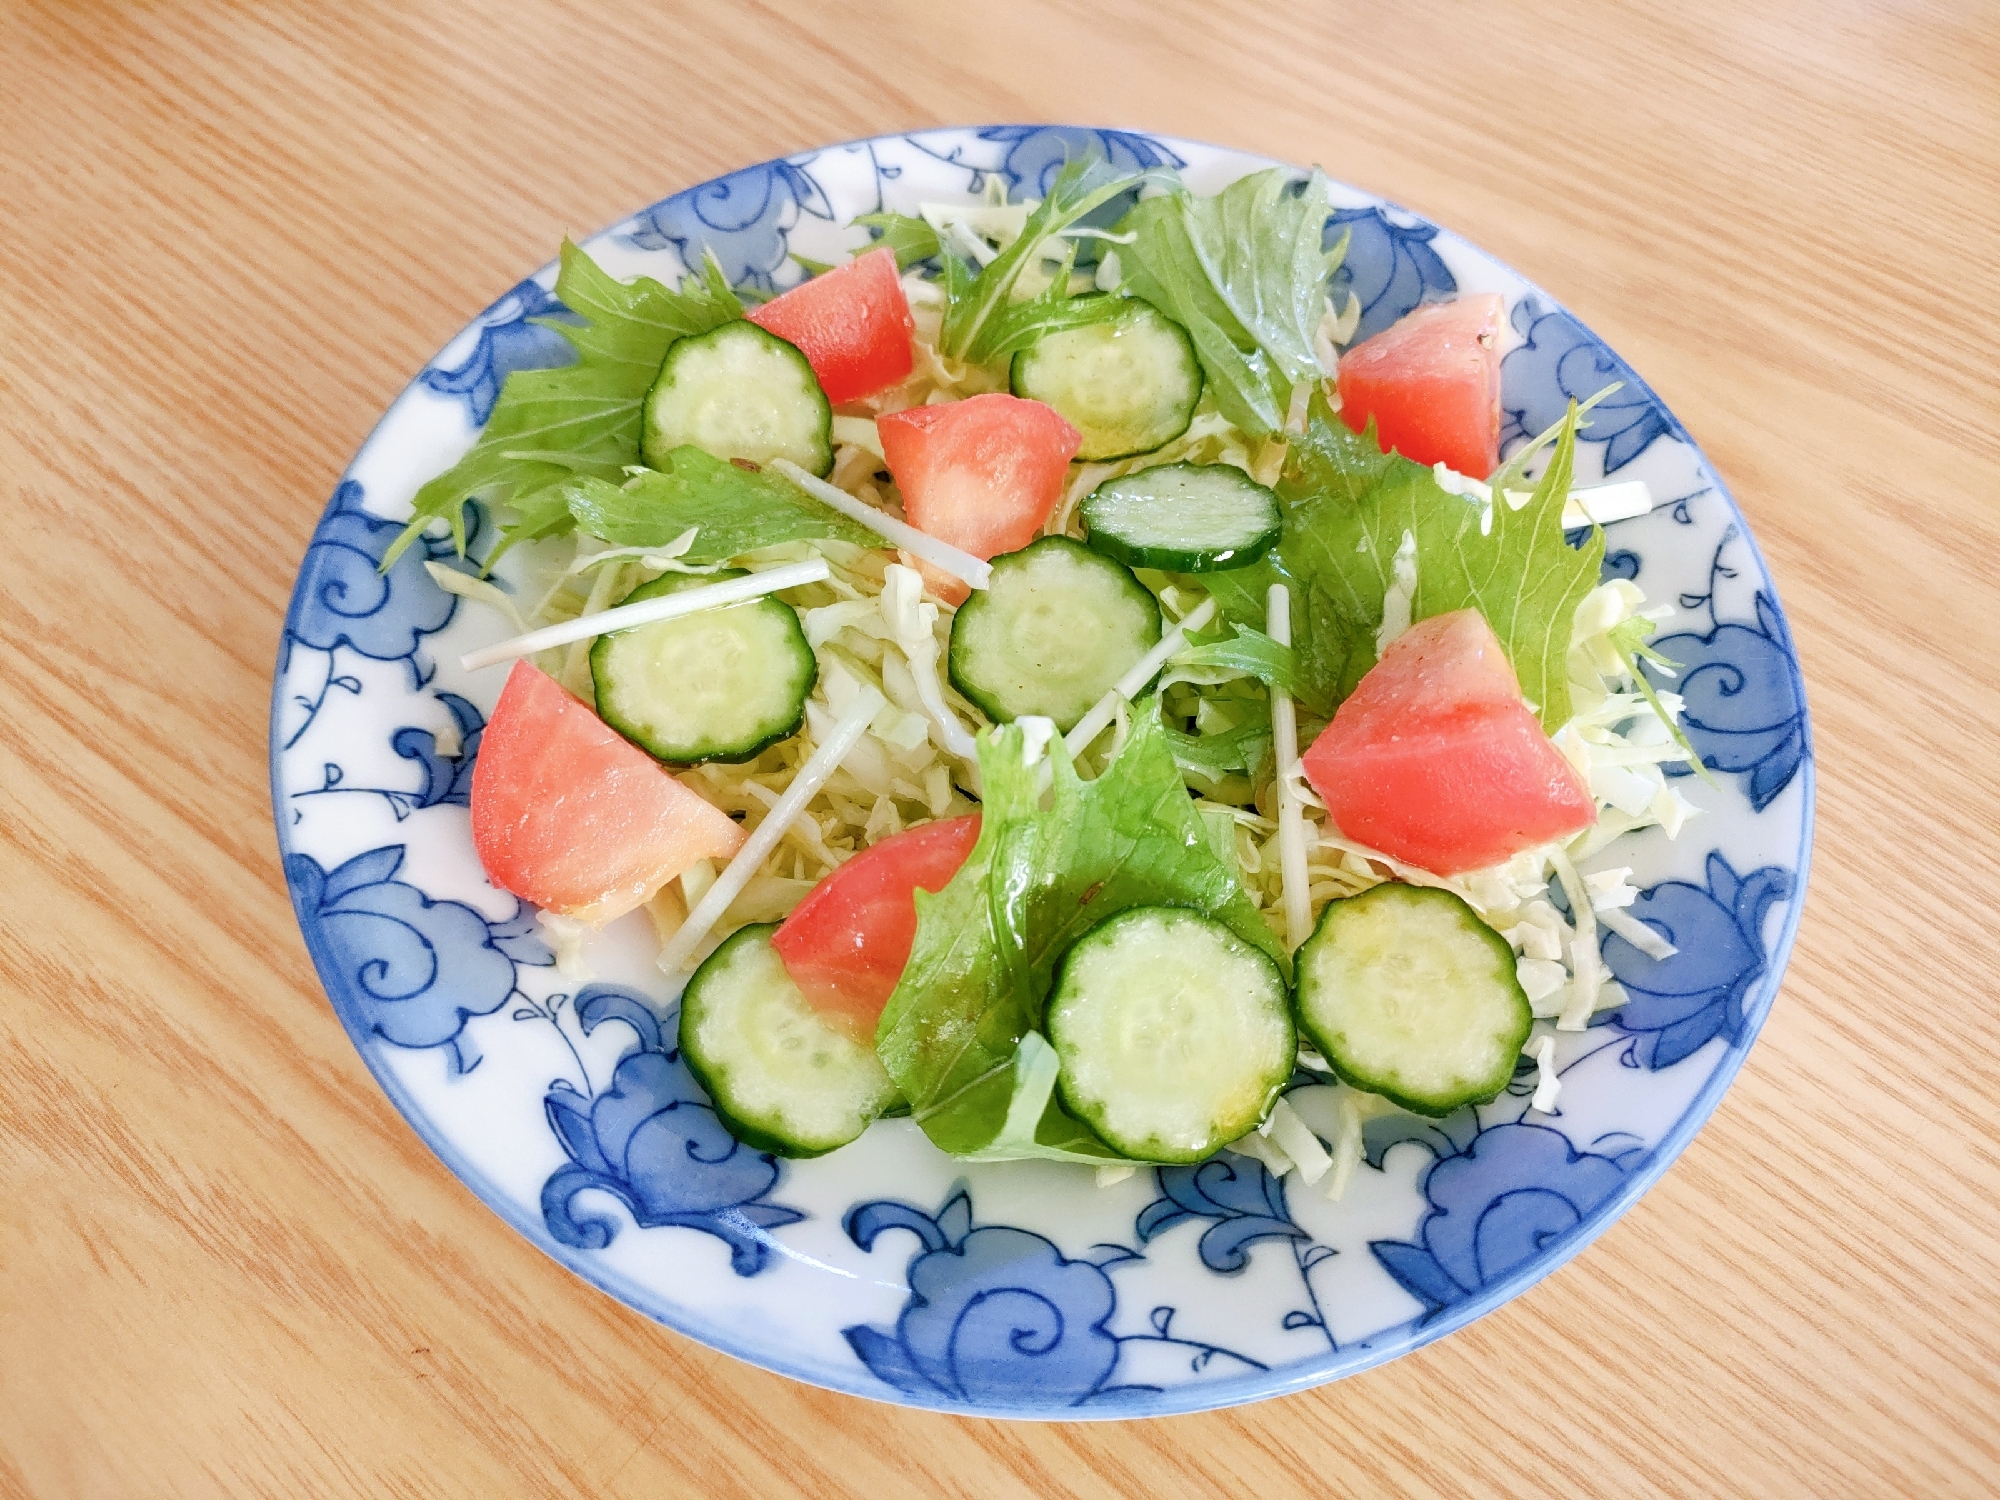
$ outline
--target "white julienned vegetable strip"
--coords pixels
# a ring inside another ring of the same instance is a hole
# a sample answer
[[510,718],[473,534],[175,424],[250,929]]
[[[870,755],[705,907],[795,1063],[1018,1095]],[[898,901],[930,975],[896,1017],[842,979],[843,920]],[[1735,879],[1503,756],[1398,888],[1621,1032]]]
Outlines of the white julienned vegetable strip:
[[[1269,691],[1275,761],[1281,886],[1286,920],[1288,947],[1295,951],[1312,932],[1306,832],[1303,809],[1292,778],[1298,758],[1296,707],[1288,693],[1274,686]],[[1288,587],[1274,583],[1267,593],[1267,633],[1278,645],[1289,648],[1292,639]]]
[[1655,929],[1622,909],[1610,908],[1595,913],[1606,928],[1655,961],[1662,961],[1675,955],[1680,950]]
[[[1573,488],[1566,499],[1561,522],[1566,530],[1630,519],[1650,513],[1656,503],[1645,481],[1629,480]],[[1448,493],[1484,500],[1490,508],[1492,489],[1482,481],[1462,475],[1440,462],[1433,467],[1438,484]],[[1532,490],[1509,489],[1505,494],[1511,508],[1518,510],[1532,498]]]
[[859,500],[786,459],[774,459],[768,467],[842,515],[876,532],[888,541],[980,590],[989,587],[991,564],[942,541]]
[[1558,1030],[1583,1031],[1594,1011],[1605,978],[1597,932],[1597,922],[1587,888],[1565,853],[1554,851],[1551,860],[1570,906],[1575,935],[1570,944],[1572,978],[1570,995],[1557,1020]]
[[1290,1158],[1303,1181],[1309,1185],[1319,1180],[1333,1165],[1333,1161],[1314,1132],[1282,1096],[1275,1103],[1259,1133],[1274,1143]]
[[[1565,502],[1562,524],[1567,529],[1575,529],[1594,523],[1607,524],[1648,514],[1654,508],[1654,499],[1646,483],[1638,479],[1573,489]],[[1509,491],[1510,503],[1517,492]]]
[[1532,1039],[1523,1052],[1534,1059],[1537,1065],[1536,1083],[1529,1109],[1547,1114],[1554,1112],[1561,1088],[1554,1060],[1555,1038],[1547,1033]]
[[463,656],[462,668],[472,671],[600,635],[756,599],[776,592],[826,580],[831,572],[824,559],[814,559],[757,572],[748,576],[599,611],[539,629]]
[[1173,656],[1185,647],[1187,635],[1206,626],[1217,612],[1216,600],[1211,598],[1204,601],[1164,634],[1160,642],[1127,671],[1070,731],[1064,742],[1072,758],[1079,756],[1116,717],[1121,703],[1128,703],[1138,696]]
[[886,460],[876,423],[872,418],[836,416],[832,418],[832,437],[837,444],[848,444],[863,448],[878,460]]
[[872,719],[888,702],[878,690],[864,683],[855,699],[744,844],[690,912],[687,919],[660,951],[658,965],[667,975],[676,977],[807,805],[867,732]]
[[1417,583],[1417,544],[1413,531],[1405,530],[1391,564],[1391,582],[1385,591],[1382,621],[1375,634],[1378,658],[1391,643],[1410,628],[1414,596]]
[[518,630],[526,630],[526,625],[513,599],[489,580],[473,576],[435,561],[425,561],[424,567],[431,579],[444,591],[455,596],[486,604],[503,612],[512,620]]
[[1363,1126],[1358,1093],[1350,1087],[1343,1086],[1339,1098],[1336,1129],[1330,1153],[1332,1164],[1324,1194],[1330,1200],[1337,1201],[1342,1198],[1365,1154]]
[[923,603],[923,579],[916,570],[894,562],[887,567],[878,606],[884,620],[905,656],[919,699],[939,735],[940,745],[948,754],[976,764],[977,744],[946,702],[938,666],[939,648],[934,634],[937,606]]

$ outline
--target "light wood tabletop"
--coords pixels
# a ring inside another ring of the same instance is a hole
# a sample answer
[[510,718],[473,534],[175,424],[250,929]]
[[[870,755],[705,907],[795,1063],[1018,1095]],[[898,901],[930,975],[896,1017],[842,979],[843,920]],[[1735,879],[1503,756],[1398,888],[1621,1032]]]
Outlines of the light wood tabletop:
[[[1930,1496],[2000,1494],[2000,553],[2000,396],[1991,349],[2000,282],[2000,18],[1991,1],[1413,4],[780,5],[44,4],[0,4],[0,1368],[0,1496],[1191,1496],[1195,1495]],[[1820,780],[1813,884],[1791,969],[1748,1067],[1683,1159],[1626,1217],[1565,1269],[1462,1333],[1333,1387],[1237,1410],[1134,1424],[1018,1425],[921,1414],[791,1384],[659,1328],[545,1260],[435,1161],[368,1076],[313,977],[277,863],[265,756],[272,667],[290,581],[321,506],[380,411],[447,338],[558,243],[707,176],[815,143],[946,122],[1097,119],[1320,164],[1462,232],[1558,295],[1653,382],[1733,485],[1782,588],[1809,689]]]

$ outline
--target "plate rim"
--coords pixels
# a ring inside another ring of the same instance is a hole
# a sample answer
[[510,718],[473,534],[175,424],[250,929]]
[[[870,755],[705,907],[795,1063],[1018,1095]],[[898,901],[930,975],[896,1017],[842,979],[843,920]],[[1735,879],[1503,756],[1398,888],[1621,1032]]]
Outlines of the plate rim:
[[[280,781],[283,678],[301,602],[304,549],[295,562],[273,668],[267,762],[280,873],[318,984],[343,1031],[389,1103],[462,1188],[556,1264],[637,1314],[731,1358],[807,1385],[892,1406],[990,1419],[1061,1422],[1138,1420],[1225,1409],[1308,1390],[1368,1370],[1455,1333],[1552,1276],[1614,1225],[1670,1170],[1716,1110],[1741,1070],[1783,988],[1808,893],[1816,826],[1816,757],[1809,753],[1800,762],[1799,846],[1784,917],[1738,1035],[1637,1171],[1549,1250],[1438,1314],[1414,1319],[1327,1354],[1266,1370],[1159,1390],[1145,1401],[1104,1408],[960,1402],[896,1390],[857,1366],[853,1380],[793,1367],[741,1347],[720,1328],[656,1301],[647,1289],[560,1243],[456,1150],[395,1074],[377,1059],[381,1040],[357,1029],[355,1006],[334,1003],[348,982],[330,958],[285,864],[293,854]],[[1454,228],[1329,173],[1330,182],[1443,232],[1495,263],[1626,365],[1632,382],[1666,421],[1666,432],[1698,455],[1759,569],[1778,619],[1791,631],[1775,577],[1737,498],[1708,454],[1630,360],[1537,282]],[[1012,129],[1124,133],[1167,144],[1182,144],[1299,170],[1296,164],[1198,138],[1109,124],[985,122],[930,125],[806,146],[688,183],[655,202],[697,190],[730,175],[839,149],[921,136]],[[477,322],[475,311],[393,395],[339,473],[344,478],[441,355]],[[1795,645],[1791,653],[1801,733],[1811,745],[1811,704]],[[577,239],[579,245],[592,243],[634,217],[630,212]],[[336,502],[331,496],[316,516],[305,549]],[[516,280],[535,279],[557,264],[551,258]]]

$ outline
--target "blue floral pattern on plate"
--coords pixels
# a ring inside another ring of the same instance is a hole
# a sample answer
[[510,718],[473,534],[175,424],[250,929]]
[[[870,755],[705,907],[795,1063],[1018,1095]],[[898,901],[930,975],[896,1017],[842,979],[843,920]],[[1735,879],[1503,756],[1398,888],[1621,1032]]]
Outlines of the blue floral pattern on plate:
[[329,872],[309,855],[293,854],[286,859],[286,873],[309,947],[323,970],[330,966],[347,981],[335,998],[346,996],[353,1028],[404,1048],[448,1048],[455,1071],[468,1071],[479,1062],[479,1048],[463,1033],[468,1020],[493,1013],[517,993],[518,965],[549,965],[554,959],[537,935],[533,911],[518,903],[514,916],[494,923],[461,902],[434,900],[417,887],[395,878],[405,859],[404,846],[385,846],[356,856]]
[[[731,1139],[677,1053],[673,996],[660,986],[638,914],[606,933],[604,973],[578,989],[558,973],[531,911],[486,885],[469,842],[470,780],[499,677],[464,674],[451,663],[507,628],[437,587],[424,564],[460,565],[429,537],[380,572],[410,494],[484,422],[508,374],[566,360],[546,270],[510,289],[409,389],[356,460],[313,533],[293,591],[273,698],[273,790],[287,878],[320,979],[359,1050],[418,1133],[511,1224],[563,1264],[645,1313],[738,1356],[843,1391],[985,1415],[1135,1415],[1204,1409],[1299,1388],[1348,1373],[1447,1333],[1544,1276],[1614,1218],[1677,1154],[1726,1088],[1768,1008],[1797,919],[1809,846],[1812,764],[1804,693],[1777,597],[1728,496],[1672,416],[1615,353],[1505,267],[1419,217],[1339,186],[1326,240],[1350,236],[1344,277],[1372,334],[1421,301],[1467,291],[1502,293],[1520,341],[1502,364],[1509,441],[1518,441],[1612,377],[1627,385],[1597,412],[1579,459],[1587,472],[1643,477],[1670,506],[1612,529],[1604,576],[1634,578],[1687,613],[1656,640],[1688,705],[1688,732],[1717,783],[1677,782],[1705,812],[1681,838],[1614,850],[1644,891],[1629,913],[1677,946],[1657,962],[1613,935],[1603,949],[1626,999],[1569,1042],[1560,1112],[1533,1114],[1531,1067],[1493,1104],[1436,1121],[1393,1115],[1366,1124],[1365,1159],[1341,1204],[1232,1153],[1096,1190],[1087,1171],[1052,1163],[950,1163],[893,1120],[827,1158],[785,1163]],[[803,258],[837,259],[856,214],[1004,186],[1037,197],[1064,160],[1089,155],[1117,168],[1176,167],[1205,192],[1265,163],[1196,143],[1069,125],[999,125],[874,139],[765,163],[672,195],[587,245],[618,273],[672,276],[708,251],[752,294],[790,285]],[[526,583],[519,553],[498,570],[503,587]]]
[[889,1229],[909,1231],[918,1244],[907,1273],[910,1294],[894,1329],[854,1325],[842,1331],[860,1361],[884,1383],[907,1394],[939,1397],[973,1407],[1016,1402],[1026,1395],[1038,1406],[1126,1405],[1159,1389],[1155,1386],[1116,1383],[1115,1373],[1132,1345],[1161,1346],[1185,1353],[1189,1373],[1260,1370],[1262,1365],[1214,1346],[1172,1337],[1173,1308],[1154,1308],[1148,1334],[1120,1335],[1110,1330],[1119,1297],[1109,1271],[1140,1256],[1120,1245],[1102,1243],[1078,1258],[1069,1258],[1045,1235],[1009,1226],[975,1226],[970,1192],[961,1185],[935,1216],[896,1200],[857,1204],[844,1221],[849,1237],[865,1252]]
[[1562,1132],[1545,1126],[1518,1122],[1500,1125],[1476,1134],[1463,1150],[1440,1155],[1426,1175],[1424,1190],[1430,1208],[1414,1242],[1379,1240],[1369,1246],[1380,1263],[1425,1309],[1425,1321],[1497,1284],[1586,1227],[1594,1211],[1624,1185],[1629,1157],[1643,1154],[1643,1148],[1630,1148],[1618,1158],[1576,1149]]
[[575,350],[551,323],[582,321],[533,278],[521,282],[479,316],[476,344],[459,365],[449,369],[435,366],[424,373],[421,383],[432,392],[461,397],[474,427],[484,426],[507,376],[518,371],[565,366],[575,361]]
[[1664,408],[1624,362],[1569,314],[1528,296],[1516,303],[1510,318],[1521,342],[1503,357],[1503,450],[1529,439],[1561,419],[1570,401],[1582,402],[1615,383],[1619,388],[1592,408],[1582,439],[1602,448],[1602,467],[1607,476],[1633,463],[1656,439],[1670,434],[1672,424]]
[[801,213],[829,220],[835,217],[824,193],[803,167],[785,159],[739,171],[675,195],[641,212],[623,238],[639,250],[674,249],[686,265],[699,261],[705,252],[713,254],[731,283],[766,292],[774,290],[789,254],[787,235]]
[[765,1269],[772,1246],[768,1231],[806,1217],[799,1210],[764,1200],[781,1176],[777,1158],[736,1142],[719,1120],[707,1096],[694,1081],[646,996],[614,986],[592,985],[576,995],[575,1016],[586,1037],[607,1020],[624,1023],[637,1043],[620,1057],[610,1087],[592,1099],[561,1079],[552,1084],[543,1102],[548,1120],[572,1163],[552,1173],[541,1193],[542,1211],[550,1231],[563,1245],[594,1250],[608,1245],[619,1229],[610,1217],[578,1217],[572,1203],[584,1189],[599,1189],[621,1200],[640,1228],[679,1227],[697,1229],[722,1239],[730,1247],[732,1267],[742,1277]]

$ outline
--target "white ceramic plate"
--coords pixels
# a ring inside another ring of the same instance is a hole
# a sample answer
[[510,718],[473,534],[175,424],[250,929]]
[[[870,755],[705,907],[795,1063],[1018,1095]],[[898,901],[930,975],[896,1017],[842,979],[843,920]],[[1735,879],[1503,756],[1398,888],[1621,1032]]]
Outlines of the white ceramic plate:
[[[750,1152],[722,1132],[673,1049],[672,1005],[643,915],[616,924],[592,953],[601,980],[579,988],[560,981],[531,912],[486,883],[470,841],[467,802],[480,729],[505,674],[455,671],[458,655],[505,632],[490,612],[458,605],[423,572],[423,544],[377,574],[416,488],[470,445],[507,372],[560,361],[559,337],[525,320],[554,310],[552,265],[503,295],[410,384],[357,455],[315,532],[294,588],[273,696],[272,779],[279,838],[304,937],[335,1010],[383,1087],[438,1156],[498,1213],[549,1255],[639,1311],[718,1349],[797,1378],[865,1396],[994,1416],[1148,1415],[1210,1408],[1297,1390],[1376,1363],[1462,1326],[1551,1272],[1626,1209],[1687,1144],[1739,1067],[1774,993],[1797,921],[1810,841],[1813,771],[1803,689],[1772,583],[1735,505],[1677,420],[1618,357],[1534,286],[1462,240],[1368,195],[1336,185],[1333,226],[1352,235],[1346,270],[1372,333],[1424,299],[1463,290],[1504,293],[1519,341],[1502,366],[1508,439],[1517,442],[1614,378],[1624,382],[1579,444],[1578,479],[1642,477],[1666,504],[1609,530],[1606,567],[1680,609],[1656,644],[1682,667],[1688,730],[1717,781],[1680,783],[1703,812],[1671,843],[1657,829],[1619,841],[1595,866],[1631,865],[1645,894],[1632,910],[1680,949],[1659,963],[1612,937],[1605,954],[1631,1003],[1558,1042],[1562,1098],[1553,1116],[1527,1113],[1528,1073],[1493,1104],[1438,1122],[1383,1120],[1370,1129],[1367,1162],[1340,1203],[1227,1153],[1197,1167],[1157,1168],[1101,1190],[1088,1169],[1036,1163],[966,1165],[939,1154],[908,1121],[885,1121],[833,1156],[796,1164]],[[756,166],[669,197],[585,243],[612,272],[674,279],[706,245],[739,284],[781,289],[802,274],[793,255],[833,261],[860,240],[856,214],[975,194],[996,173],[1017,196],[1038,196],[1066,156],[1095,150],[1121,166],[1174,165],[1203,193],[1269,162],[1206,145],[1094,128],[1005,126],[863,140]]]

